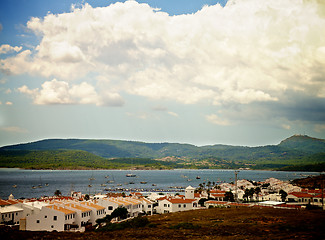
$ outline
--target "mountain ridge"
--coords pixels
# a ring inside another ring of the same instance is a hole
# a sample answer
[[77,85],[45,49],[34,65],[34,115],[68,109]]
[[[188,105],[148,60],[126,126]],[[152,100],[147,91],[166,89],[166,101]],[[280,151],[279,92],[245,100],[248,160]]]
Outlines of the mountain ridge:
[[[10,157],[6,154],[10,151],[12,155],[16,151],[31,151],[34,153],[28,153],[20,160],[25,161],[37,151],[43,151],[44,156],[49,154],[45,151],[66,151],[64,156],[59,154],[67,161],[76,153],[70,151],[85,151],[94,155],[85,157],[89,163],[86,164],[83,159],[79,159],[82,164],[89,166],[92,158],[95,163],[98,156],[101,158],[101,166],[108,166],[105,162],[111,159],[126,158],[137,158],[148,159],[147,163],[153,164],[149,159],[160,161],[171,162],[178,164],[183,167],[196,168],[238,168],[245,167],[260,169],[272,169],[291,166],[302,165],[320,164],[325,162],[325,140],[314,138],[304,135],[294,135],[285,139],[276,145],[270,145],[255,147],[225,145],[221,144],[202,146],[199,147],[194,145],[181,143],[147,143],[139,141],[110,140],[82,139],[46,139],[33,142],[6,146],[0,148],[0,167],[8,166],[5,161],[10,161]],[[15,158],[17,163],[20,159]],[[38,155],[40,159],[45,159]]]

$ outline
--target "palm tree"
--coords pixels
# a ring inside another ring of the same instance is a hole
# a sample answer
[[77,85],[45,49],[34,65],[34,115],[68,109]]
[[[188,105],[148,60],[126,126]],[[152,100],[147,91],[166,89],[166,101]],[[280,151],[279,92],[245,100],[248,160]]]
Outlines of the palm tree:
[[61,196],[62,195],[61,191],[57,189],[54,193],[55,196]]
[[228,192],[226,192],[225,195],[225,199],[223,200],[227,201],[234,202],[234,196],[232,192],[230,191]]
[[250,188],[249,191],[249,195],[251,201],[255,192],[255,189],[254,188]]
[[281,189],[279,192],[280,196],[281,194],[281,199],[284,203],[285,202],[287,195],[288,195],[286,191],[285,193],[285,191]]
[[261,191],[260,187],[256,187],[255,189],[255,193],[257,197],[257,201],[259,201],[259,195],[261,192]]

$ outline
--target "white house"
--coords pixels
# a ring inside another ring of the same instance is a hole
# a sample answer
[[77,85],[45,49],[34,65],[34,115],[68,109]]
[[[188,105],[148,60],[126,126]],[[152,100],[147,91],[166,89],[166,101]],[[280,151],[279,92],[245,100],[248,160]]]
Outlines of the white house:
[[69,230],[75,223],[76,212],[60,206],[53,205],[43,207],[39,213],[26,216],[26,230],[33,231],[54,231],[54,230],[58,231],[62,231]]
[[138,199],[142,202],[142,211],[149,215],[152,215],[153,213],[153,205],[154,203],[148,199],[147,199],[143,197],[143,198]]
[[0,215],[1,213],[0,219],[0,223],[7,223],[11,225],[19,224],[20,222],[20,220],[23,216],[23,210],[22,208],[15,205],[7,205],[9,206],[0,207]]
[[67,208],[75,212],[76,212],[75,220],[75,224],[77,225],[80,230],[81,228],[83,232],[83,227],[86,225],[92,223],[91,217],[92,213],[92,209],[91,209],[87,207],[79,205],[76,201],[76,203],[70,203],[65,205],[66,207]]
[[184,197],[180,196],[173,196],[175,197],[168,196],[157,199],[158,203],[158,205],[156,208],[156,212],[159,213],[164,213],[175,212],[191,210],[198,208],[198,204],[199,198],[195,198],[194,188],[190,186],[188,186],[185,190],[185,195]]
[[158,201],[158,205],[156,208],[156,212],[159,213],[164,213],[175,212],[191,210],[198,208],[198,199],[191,199],[173,198],[166,198]]
[[113,198],[96,198],[98,199],[94,200],[94,203],[104,207],[106,210],[106,214],[112,214],[112,213],[116,208],[124,206],[123,205],[123,204],[113,200]]
[[292,192],[288,194],[287,197],[288,202],[295,202],[301,204],[308,204],[312,202],[312,199],[314,196],[308,193],[300,192]]
[[193,186],[188,186],[185,190],[185,199],[195,199],[195,198],[194,194],[195,188],[191,187]]
[[105,207],[89,202],[81,202],[80,205],[87,208],[91,209],[92,212],[90,216],[90,221],[93,225],[95,224],[97,219],[104,218],[106,215]]

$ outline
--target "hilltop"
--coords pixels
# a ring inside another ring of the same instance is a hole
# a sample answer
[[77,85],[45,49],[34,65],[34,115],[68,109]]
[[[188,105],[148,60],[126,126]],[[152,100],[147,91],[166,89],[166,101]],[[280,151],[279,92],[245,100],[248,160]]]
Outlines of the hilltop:
[[325,140],[314,138],[304,135],[294,135],[282,141],[277,145],[272,145],[256,147],[251,147],[224,145],[219,144],[199,147],[191,144],[169,143],[149,143],[133,141],[111,140],[71,139],[48,139],[34,142],[1,147],[0,150],[0,167],[47,168],[67,168],[71,169],[82,168],[104,168],[108,169],[121,168],[161,169],[172,168],[240,168],[263,169],[307,170],[318,171],[323,171],[325,166]]
[[85,239],[97,240],[98,239],[201,239],[292,239],[296,238],[301,239],[324,239],[325,235],[324,230],[325,216],[322,211],[294,210],[266,208],[215,208],[172,213],[161,215],[155,215],[148,217],[149,223],[145,226],[134,228],[128,228],[121,230],[103,231],[105,232],[88,231],[83,233],[53,232],[41,232],[21,231],[9,229],[0,229],[0,239]]

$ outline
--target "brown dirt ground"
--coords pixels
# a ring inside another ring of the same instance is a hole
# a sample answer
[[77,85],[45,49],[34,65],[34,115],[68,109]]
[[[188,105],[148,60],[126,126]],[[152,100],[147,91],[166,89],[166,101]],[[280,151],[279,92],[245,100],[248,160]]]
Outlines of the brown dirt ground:
[[320,210],[292,210],[265,208],[256,208],[235,207],[222,209],[216,208],[175,213],[160,215],[156,215],[148,217],[150,224],[144,227],[135,229],[128,229],[105,232],[99,232],[91,231],[83,233],[49,232],[40,232],[20,231],[3,228],[0,229],[0,239],[47,239],[70,239],[74,240],[79,239],[99,240],[108,239],[162,239],[166,240],[171,239],[270,239],[325,239],[325,212]]

